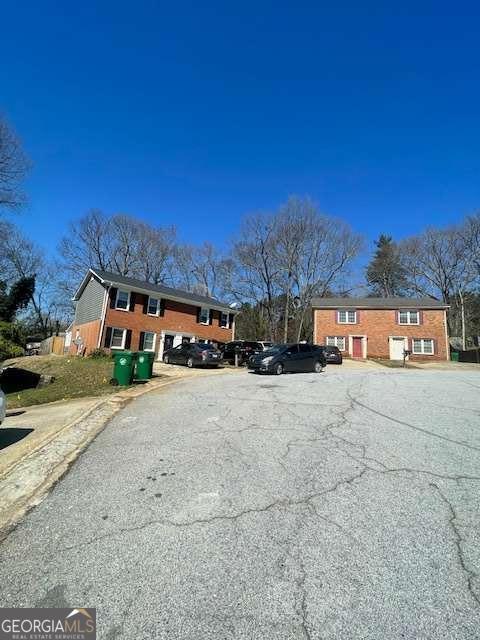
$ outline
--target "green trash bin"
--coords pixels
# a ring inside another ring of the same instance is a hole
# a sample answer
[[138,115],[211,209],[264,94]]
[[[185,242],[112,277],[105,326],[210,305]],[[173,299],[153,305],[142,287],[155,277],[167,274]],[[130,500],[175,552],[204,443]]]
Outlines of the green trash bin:
[[114,378],[120,386],[127,386],[132,383],[135,363],[135,354],[129,351],[123,351],[114,354],[114,369],[113,376]]
[[153,353],[149,352],[142,351],[137,354],[135,374],[135,380],[142,381],[151,379],[152,375],[153,363]]
[[457,351],[451,351],[450,356],[451,361],[455,362],[459,362],[459,352]]
[[148,352],[149,362],[149,374],[150,380],[153,376],[153,367],[155,354],[152,352]]

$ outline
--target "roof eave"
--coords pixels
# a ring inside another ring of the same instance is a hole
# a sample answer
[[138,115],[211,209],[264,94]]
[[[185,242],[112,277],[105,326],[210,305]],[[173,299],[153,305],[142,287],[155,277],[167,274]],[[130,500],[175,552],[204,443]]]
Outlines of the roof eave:
[[72,301],[78,301],[86,285],[89,281],[93,274],[102,283],[104,282],[100,276],[95,273],[93,269],[89,268],[76,291],[75,292],[73,298],[72,296]]
[[373,306],[351,303],[353,304],[337,305],[324,305],[312,303],[312,308],[320,310],[325,309],[352,308],[363,310],[393,310],[403,308],[409,309],[414,307],[425,310],[441,310],[450,308],[451,305],[447,304],[441,304],[433,306],[419,304],[415,304],[415,300],[410,303],[401,304],[395,305]]

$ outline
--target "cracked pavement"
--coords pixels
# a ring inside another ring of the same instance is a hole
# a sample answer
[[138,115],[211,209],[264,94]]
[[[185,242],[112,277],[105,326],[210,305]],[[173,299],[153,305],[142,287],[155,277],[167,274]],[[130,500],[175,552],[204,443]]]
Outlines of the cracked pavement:
[[2,606],[96,606],[100,639],[303,639],[471,639],[480,637],[480,400],[477,372],[378,369],[350,370],[329,366],[325,373],[263,377],[246,373],[191,379],[135,400],[117,415],[46,498],[0,545]]

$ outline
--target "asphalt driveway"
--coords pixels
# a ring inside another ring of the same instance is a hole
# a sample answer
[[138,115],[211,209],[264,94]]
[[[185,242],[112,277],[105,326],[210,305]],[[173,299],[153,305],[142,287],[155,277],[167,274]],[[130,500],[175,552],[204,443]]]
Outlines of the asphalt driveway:
[[4,606],[97,606],[100,639],[262,639],[469,639],[480,638],[480,377],[477,372],[419,371],[380,369],[350,370],[329,366],[326,373],[262,377],[246,373],[196,378],[134,401],[111,422],[51,493],[1,545],[0,603]]

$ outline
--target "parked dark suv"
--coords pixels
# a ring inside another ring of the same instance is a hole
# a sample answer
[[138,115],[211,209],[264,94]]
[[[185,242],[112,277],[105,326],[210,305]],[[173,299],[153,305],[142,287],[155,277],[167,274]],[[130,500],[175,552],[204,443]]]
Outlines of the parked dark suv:
[[342,364],[343,360],[342,354],[339,349],[335,346],[321,346],[320,349],[324,350],[327,362],[327,363],[332,364]]
[[263,352],[264,349],[262,343],[257,341],[249,341],[238,340],[226,343],[222,349],[224,362],[235,363],[235,355],[238,351],[238,360],[240,364],[246,363],[251,356],[257,353]]
[[320,373],[326,365],[326,360],[324,351],[317,346],[305,343],[298,344],[278,344],[263,352],[255,355],[250,358],[248,364],[248,368],[254,372],[263,373],[274,373],[279,375],[285,372],[315,372]]

